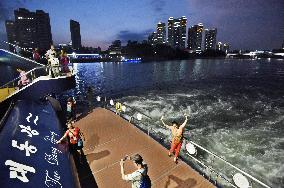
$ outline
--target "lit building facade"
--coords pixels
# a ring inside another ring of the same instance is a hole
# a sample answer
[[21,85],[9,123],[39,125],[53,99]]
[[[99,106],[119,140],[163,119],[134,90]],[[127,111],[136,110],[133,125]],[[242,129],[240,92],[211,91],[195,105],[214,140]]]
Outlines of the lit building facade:
[[216,50],[223,51],[223,43],[222,42],[218,42],[216,46]]
[[159,22],[157,25],[157,33],[156,31],[157,39],[157,44],[165,44],[166,42],[166,27],[165,23]]
[[[41,10],[36,10],[36,12],[30,12],[29,10],[22,8],[19,9],[14,11],[15,16],[14,29],[15,41],[14,39],[13,43],[16,43],[21,47],[30,49],[35,48],[48,49],[52,43],[52,38],[49,14]],[[9,38],[14,34],[10,33],[14,31],[11,28],[11,22],[9,21],[7,22],[6,23],[6,28],[8,39],[9,42]]]
[[199,25],[195,25],[189,28],[188,31],[188,38],[187,45],[188,43],[188,48],[190,51],[191,52],[201,52],[202,42],[203,25],[202,23],[197,24]]
[[35,16],[36,16],[36,20],[37,24],[36,25],[37,41],[37,47],[41,49],[49,49],[51,44],[52,44],[52,38],[50,21],[49,14],[41,10],[37,10]]
[[176,48],[184,49],[185,48],[186,34],[186,29],[187,19],[184,15],[183,17],[175,19],[172,17],[171,16],[168,20],[168,37],[167,42],[171,47]]
[[229,44],[227,43],[218,42],[216,46],[216,50],[223,51],[226,53],[228,53],[229,49]]
[[121,42],[120,40],[116,40],[112,42],[112,46],[111,44],[108,49],[109,51],[109,55],[117,55],[121,54]]
[[[16,35],[16,31],[15,22],[10,20],[8,20],[5,22],[7,37],[7,39],[9,43],[14,44],[17,42]],[[11,45],[9,45],[10,52],[11,51],[15,50],[13,49],[15,48]]]
[[229,53],[230,47],[228,43],[224,43],[223,46],[223,50],[227,55],[228,51]]
[[70,29],[71,35],[72,47],[73,49],[77,49],[81,48],[81,39],[80,30],[80,26],[79,22],[72,20],[70,20]]
[[156,32],[151,33],[148,37],[148,40],[149,44],[153,45],[152,46],[156,45],[158,40],[157,36],[158,36]]
[[217,30],[216,28],[214,29],[205,29],[205,37],[204,46],[204,50],[213,49],[213,51],[216,47],[216,40],[217,34]]

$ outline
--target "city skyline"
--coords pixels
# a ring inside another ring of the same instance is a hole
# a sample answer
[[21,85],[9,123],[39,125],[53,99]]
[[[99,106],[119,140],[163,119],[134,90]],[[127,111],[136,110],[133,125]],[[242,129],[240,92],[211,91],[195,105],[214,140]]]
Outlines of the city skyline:
[[233,49],[265,49],[280,48],[284,37],[284,23],[283,2],[279,1],[253,1],[247,2],[243,1],[233,2],[232,0],[226,1],[218,1],[207,2],[203,0],[199,1],[193,0],[185,0],[177,2],[169,2],[161,0],[155,1],[149,0],[141,2],[137,2],[121,1],[117,2],[109,1],[79,1],[73,0],[68,3],[62,3],[55,1],[45,1],[37,2],[32,0],[26,1],[17,1],[11,2],[7,0],[0,2],[1,13],[0,18],[0,39],[6,41],[5,20],[14,19],[13,10],[20,8],[26,8],[32,11],[39,9],[49,13],[54,44],[63,43],[69,43],[71,39],[69,28],[69,20],[73,19],[79,22],[81,26],[82,45],[95,47],[100,46],[105,49],[110,45],[112,41],[118,39],[124,42],[127,40],[146,40],[149,34],[156,30],[155,26],[159,21],[166,22],[169,17],[176,17],[187,16],[187,28],[202,22],[205,28],[217,28],[218,32],[217,41],[227,41]]

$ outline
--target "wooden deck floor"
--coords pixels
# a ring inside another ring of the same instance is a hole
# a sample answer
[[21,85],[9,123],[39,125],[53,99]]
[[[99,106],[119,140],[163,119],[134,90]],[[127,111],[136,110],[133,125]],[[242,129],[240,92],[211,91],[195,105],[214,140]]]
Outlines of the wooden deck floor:
[[[142,156],[144,160],[148,165],[149,173],[152,183],[152,187],[157,188],[205,188],[216,187],[182,161],[177,164],[173,163],[173,158],[169,158],[167,155],[167,149],[122,118],[116,115],[112,112],[101,108],[97,108],[91,113],[77,122],[74,126],[78,126],[84,134],[86,139],[84,143],[84,153],[91,170],[91,174],[80,174],[82,181],[86,180],[85,186],[89,178],[93,175],[99,188],[118,188],[131,187],[130,183],[122,180],[121,178],[119,162],[125,155],[132,155],[138,153]],[[125,167],[127,173],[134,171],[134,165],[130,162],[126,162]]]

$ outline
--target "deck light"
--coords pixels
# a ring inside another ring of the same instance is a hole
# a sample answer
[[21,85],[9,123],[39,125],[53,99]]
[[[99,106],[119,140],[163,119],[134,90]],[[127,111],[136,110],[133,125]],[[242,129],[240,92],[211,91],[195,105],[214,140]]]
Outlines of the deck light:
[[96,97],[96,98],[99,103],[101,101],[101,97],[99,96]]
[[189,143],[187,144],[186,145],[186,149],[190,155],[193,155],[197,153],[196,149],[194,145],[190,143]]
[[142,114],[138,113],[137,116],[137,118],[140,122],[142,119]]
[[77,58],[77,56],[75,52],[73,52],[72,55],[73,58]]
[[240,173],[236,173],[233,177],[233,179],[234,183],[238,186],[236,187],[243,188],[249,188],[250,186],[248,181],[247,178]]
[[113,107],[114,103],[114,102],[111,98],[110,102],[110,106],[111,104]]

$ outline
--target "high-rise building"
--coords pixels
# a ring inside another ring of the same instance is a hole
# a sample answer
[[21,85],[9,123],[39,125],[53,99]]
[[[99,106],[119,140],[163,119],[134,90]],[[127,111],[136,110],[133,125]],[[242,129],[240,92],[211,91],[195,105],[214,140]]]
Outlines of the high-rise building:
[[[15,22],[10,20],[8,20],[5,22],[7,37],[7,39],[9,43],[14,44],[16,43],[16,31]],[[10,52],[11,51],[13,51],[14,47],[11,45],[9,45]]]
[[122,54],[121,53],[121,41],[120,40],[116,40],[112,42],[112,45],[110,45],[108,51],[109,49],[109,54],[112,55]]
[[216,45],[216,50],[223,51],[226,53],[228,53],[229,49],[229,44],[227,43],[218,42]]
[[168,45],[169,45],[174,48],[181,48],[181,49],[185,48],[186,33],[186,29],[187,19],[184,15],[183,17],[175,19],[172,17],[171,16],[168,20],[168,41],[167,39]]
[[204,46],[204,50],[213,49],[217,48],[216,47],[216,42],[217,30],[216,28],[214,29],[205,29],[205,37]]
[[[16,40],[19,46],[25,48],[30,48],[28,49],[35,48],[47,49],[49,48],[52,41],[51,28],[50,23],[49,14],[41,10],[36,10],[36,12],[31,12],[28,10],[23,8],[19,8],[19,9],[14,11],[15,17],[15,21],[14,23]],[[11,34],[7,32],[7,36],[11,35]],[[6,25],[6,31],[7,29],[7,23]]]
[[195,25],[189,28],[188,31],[188,48],[190,51],[191,52],[201,52],[202,42],[203,25],[202,23],[197,24],[199,25]]
[[81,48],[81,39],[80,30],[80,26],[79,22],[72,20],[70,20],[70,29],[71,35],[72,47],[73,49],[77,49]]
[[218,42],[216,46],[216,50],[223,51],[223,43],[222,42]]
[[52,38],[50,22],[49,14],[41,10],[37,10],[35,16],[36,14],[36,18],[37,24],[36,23],[37,39],[37,47],[41,49],[49,49],[51,44],[52,44]]
[[224,43],[223,46],[223,51],[227,54],[228,53],[230,48],[228,43]]
[[159,22],[157,25],[157,33],[156,31],[157,35],[157,44],[165,44],[166,42],[166,27],[165,23]]
[[148,36],[148,40],[149,44],[151,44],[153,46],[157,44],[158,38],[157,39],[157,34],[158,33],[154,32],[152,33]]

